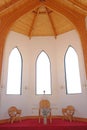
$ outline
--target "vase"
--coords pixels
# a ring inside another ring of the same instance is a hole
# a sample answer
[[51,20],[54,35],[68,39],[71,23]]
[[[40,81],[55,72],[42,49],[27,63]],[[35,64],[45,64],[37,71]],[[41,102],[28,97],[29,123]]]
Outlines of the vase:
[[44,123],[46,126],[47,122],[47,117],[44,117]]

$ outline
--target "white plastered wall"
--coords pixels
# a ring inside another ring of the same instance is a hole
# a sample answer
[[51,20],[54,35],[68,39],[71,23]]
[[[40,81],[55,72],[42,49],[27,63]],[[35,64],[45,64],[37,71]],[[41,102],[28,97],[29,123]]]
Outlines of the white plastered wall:
[[[10,31],[8,35],[6,41],[4,52],[3,61],[2,78],[2,82],[1,84],[2,88],[0,91],[0,119],[5,119],[9,117],[8,114],[8,108],[13,105],[17,106],[18,108],[22,109],[22,116],[33,116],[38,115],[38,111],[36,110],[32,110],[32,108],[38,108],[39,102],[40,100],[44,98],[50,100],[51,104],[51,107],[56,107],[59,109],[57,110],[52,110],[52,114],[55,115],[62,115],[61,111],[62,107],[66,107],[68,105],[72,105],[74,106],[76,110],[75,114],[76,116],[86,118],[87,116],[87,105],[86,101],[87,97],[87,92],[85,86],[86,80],[83,55],[81,44],[81,40],[80,42],[79,36],[75,30],[74,30],[58,36],[56,40],[54,37],[32,37],[31,40],[27,36],[14,32]],[[66,95],[65,77],[64,64],[64,56],[67,49],[70,44],[76,51],[77,52],[80,64],[79,63],[80,69],[81,80],[82,88],[82,94],[68,95]],[[18,47],[22,55],[23,61],[22,83],[22,95],[6,95],[7,72],[8,70],[8,60],[10,52],[14,47]],[[46,96],[40,95],[35,95],[35,62],[38,55],[43,49],[48,55],[50,59],[51,64],[52,84],[52,95],[44,95]]]

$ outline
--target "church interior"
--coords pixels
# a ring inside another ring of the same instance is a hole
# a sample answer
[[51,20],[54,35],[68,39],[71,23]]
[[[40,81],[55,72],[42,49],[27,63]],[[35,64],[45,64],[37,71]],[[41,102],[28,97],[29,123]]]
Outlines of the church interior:
[[[21,110],[21,119],[33,118],[38,117],[40,113],[39,109],[40,101],[42,100],[50,102],[51,116],[55,118],[59,117],[63,117],[63,110],[68,106],[73,106],[75,111],[73,116],[79,120],[87,121],[87,100],[86,102],[87,96],[87,0],[0,0],[0,121],[4,122],[9,119],[9,115],[8,110],[11,106],[14,106]],[[73,69],[76,61],[76,64],[78,60],[78,70]],[[20,73],[17,78],[17,75],[15,80],[13,81],[15,73]],[[11,57],[16,51],[17,53],[14,58]],[[46,64],[44,59],[40,59],[44,56],[47,61]],[[10,68],[12,68],[12,73],[9,72]],[[50,103],[47,103],[47,109]],[[72,50],[73,56],[70,55]],[[79,82],[77,78],[77,77],[79,77]],[[12,87],[13,91],[10,91]],[[17,62],[18,59],[19,65]]]

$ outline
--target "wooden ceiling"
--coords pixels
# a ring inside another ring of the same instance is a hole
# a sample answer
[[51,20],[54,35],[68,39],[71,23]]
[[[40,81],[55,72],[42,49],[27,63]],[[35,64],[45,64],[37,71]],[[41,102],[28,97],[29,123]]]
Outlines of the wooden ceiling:
[[0,74],[1,72],[2,64],[4,45],[5,45],[5,41],[9,31],[12,30],[19,33],[29,36],[29,38],[32,38],[34,36],[54,36],[55,38],[59,35],[63,33],[67,32],[71,30],[76,29],[79,35],[81,40],[84,57],[84,59],[86,70],[86,75],[87,73],[87,31],[86,26],[85,19],[87,15],[87,0],[0,0]]
[[55,37],[60,34],[64,33],[73,29],[74,29],[74,25],[64,16],[59,13],[57,13],[53,10],[48,7],[47,7],[43,5],[39,6],[39,7],[34,9],[30,12],[27,13],[18,19],[13,25],[11,29],[14,31],[25,34],[26,35],[30,37],[31,38],[33,36],[55,36]]
[[[31,38],[33,36],[54,36],[56,37],[58,35],[74,29],[75,29],[75,27],[73,23],[65,16],[59,12],[56,12],[52,7],[51,9],[48,3],[47,5],[44,3],[50,0],[38,0],[41,4],[33,9],[28,11],[17,19],[13,25],[10,29],[16,32],[24,34],[30,37]],[[86,16],[87,14],[87,0],[55,0],[56,3],[58,3],[58,6],[65,6],[68,11],[73,10],[77,12]],[[26,3],[27,0],[0,0],[0,11],[4,13],[4,11],[9,12],[9,8],[14,9],[15,7],[19,8],[19,5],[22,4]],[[30,4],[33,0],[28,0]],[[52,2],[53,4],[54,7],[54,2]],[[37,3],[37,0],[36,1]]]

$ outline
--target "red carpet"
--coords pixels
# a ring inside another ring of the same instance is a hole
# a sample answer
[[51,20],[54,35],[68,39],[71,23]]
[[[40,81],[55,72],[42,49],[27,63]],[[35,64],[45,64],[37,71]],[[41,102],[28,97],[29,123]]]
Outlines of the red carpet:
[[0,130],[87,130],[87,122],[81,122],[75,121],[71,122],[67,121],[63,121],[62,119],[53,119],[52,123],[50,124],[48,119],[48,124],[46,125],[43,124],[43,120],[41,120],[41,123],[38,123],[38,119],[27,119],[29,120],[24,120],[20,122],[16,122],[12,124],[8,123],[4,124],[0,124]]

